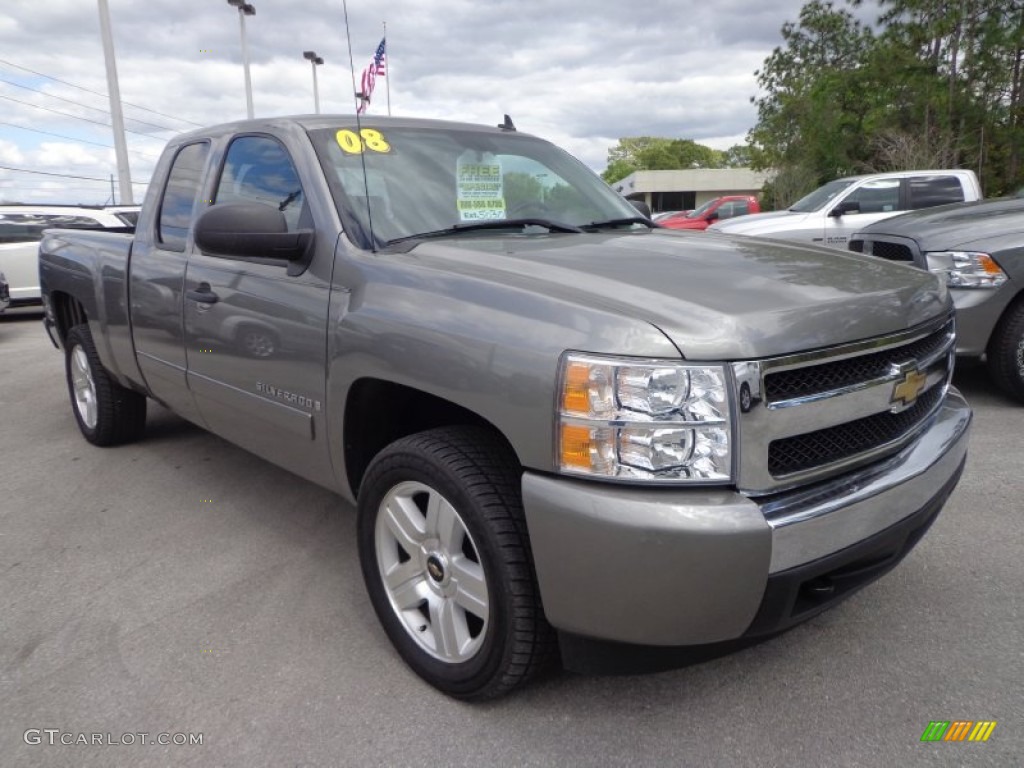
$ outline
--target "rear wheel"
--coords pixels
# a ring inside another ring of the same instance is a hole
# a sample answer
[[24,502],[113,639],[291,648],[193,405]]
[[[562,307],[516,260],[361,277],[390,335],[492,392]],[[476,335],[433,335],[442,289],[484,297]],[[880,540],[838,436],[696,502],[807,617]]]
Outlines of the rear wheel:
[[461,699],[484,699],[502,695],[534,675],[554,654],[553,632],[544,618],[535,581],[520,497],[519,465],[495,437],[482,429],[459,427],[432,430],[398,440],[383,450],[371,463],[359,493],[359,548],[363,574],[374,609],[396,650],[416,673],[445,693]]
[[146,412],[146,396],[123,387],[111,378],[100,362],[88,325],[82,324],[72,327],[66,338],[66,377],[73,412],[81,432],[88,441],[99,446],[109,446],[132,441],[140,438],[145,428]]
[[988,347],[987,358],[990,374],[998,387],[1010,396],[1024,403],[1024,300],[1020,300],[1008,310],[998,323]]

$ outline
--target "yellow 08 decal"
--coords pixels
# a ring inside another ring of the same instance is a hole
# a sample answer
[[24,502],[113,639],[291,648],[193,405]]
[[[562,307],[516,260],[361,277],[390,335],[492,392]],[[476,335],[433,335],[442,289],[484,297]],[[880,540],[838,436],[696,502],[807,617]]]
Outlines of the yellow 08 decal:
[[383,153],[390,152],[391,147],[380,131],[370,128],[363,128],[358,135],[355,131],[348,129],[342,129],[336,132],[336,139],[340,148],[348,154],[360,154],[366,149],[376,152]]

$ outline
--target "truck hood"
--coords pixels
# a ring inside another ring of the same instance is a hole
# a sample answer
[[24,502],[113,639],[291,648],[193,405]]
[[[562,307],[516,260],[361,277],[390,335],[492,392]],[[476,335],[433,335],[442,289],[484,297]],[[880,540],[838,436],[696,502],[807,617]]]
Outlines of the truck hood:
[[899,215],[867,227],[862,232],[867,235],[890,235],[915,240],[922,252],[950,250],[972,244],[976,245],[992,237],[1002,237],[1016,233],[1024,233],[1024,199],[1013,198],[936,207]]
[[587,308],[596,308],[645,321],[662,330],[688,360],[738,360],[760,358],[819,348],[903,330],[947,311],[950,299],[937,279],[929,273],[859,254],[753,238],[740,238],[656,229],[649,232],[504,236],[476,234],[423,242],[402,257],[445,272],[517,288]]
[[755,235],[769,234],[782,231],[787,231],[798,228],[808,219],[814,215],[813,213],[803,213],[784,210],[771,212],[744,215],[731,218],[711,225],[710,230],[716,232],[722,232],[730,234]]

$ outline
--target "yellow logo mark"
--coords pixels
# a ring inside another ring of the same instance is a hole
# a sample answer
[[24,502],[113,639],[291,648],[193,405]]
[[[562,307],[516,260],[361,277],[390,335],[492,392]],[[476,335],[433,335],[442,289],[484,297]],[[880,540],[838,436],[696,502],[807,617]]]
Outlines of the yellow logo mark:
[[893,390],[890,402],[894,404],[898,402],[902,404],[902,408],[908,407],[914,403],[926,386],[927,379],[927,375],[915,369],[912,369],[906,373],[901,381],[897,382]]

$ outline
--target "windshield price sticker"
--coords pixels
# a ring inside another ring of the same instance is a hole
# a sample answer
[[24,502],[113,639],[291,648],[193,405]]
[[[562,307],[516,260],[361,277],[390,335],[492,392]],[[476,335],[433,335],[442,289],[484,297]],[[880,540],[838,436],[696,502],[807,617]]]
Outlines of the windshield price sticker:
[[503,195],[503,180],[501,166],[497,163],[475,162],[463,162],[460,157],[457,167],[457,206],[461,221],[475,221],[505,218],[505,203]]
[[336,140],[340,148],[347,154],[361,154],[367,150],[379,153],[387,153],[391,152],[391,146],[380,131],[370,128],[363,128],[358,134],[350,129],[342,129],[337,131]]

